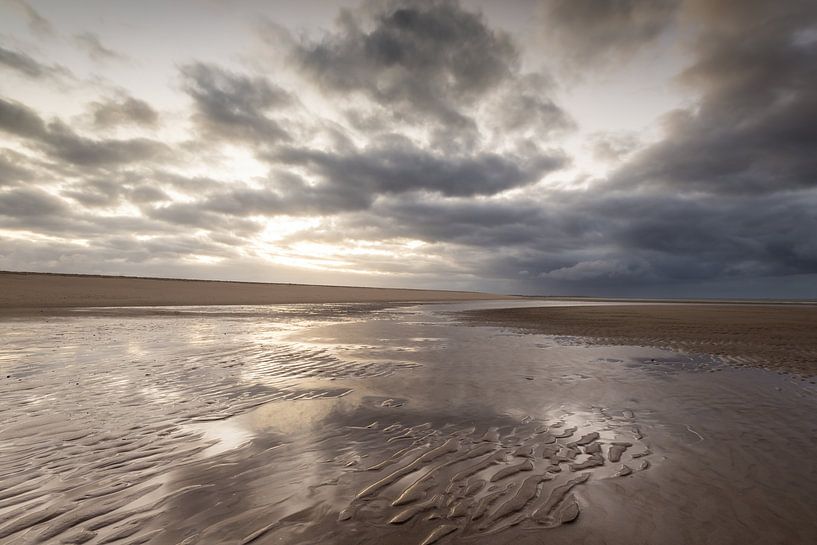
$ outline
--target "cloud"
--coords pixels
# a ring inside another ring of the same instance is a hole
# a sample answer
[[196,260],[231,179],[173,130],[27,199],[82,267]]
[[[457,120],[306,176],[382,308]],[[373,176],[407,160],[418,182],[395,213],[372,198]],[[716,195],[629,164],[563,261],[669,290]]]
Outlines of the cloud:
[[0,216],[7,216],[19,218],[56,215],[66,211],[66,205],[61,199],[41,190],[32,188],[17,188],[0,192]]
[[466,110],[518,73],[518,53],[509,35],[489,28],[479,14],[465,10],[455,1],[437,1],[428,2],[412,1],[370,3],[358,11],[343,11],[334,30],[318,41],[303,41],[294,48],[293,57],[297,66],[329,93],[339,95],[358,93],[391,114],[391,118],[402,123],[419,124],[430,121],[464,130],[473,129],[475,123]]
[[749,196],[739,199],[713,200],[705,196],[681,197],[668,193],[638,193],[585,191],[552,191],[539,201],[529,196],[479,202],[462,198],[429,201],[414,197],[394,197],[377,200],[369,213],[354,214],[336,222],[333,233],[342,238],[400,239],[419,240],[446,248],[446,255],[454,261],[467,254],[470,267],[486,278],[514,278],[517,285],[533,292],[552,289],[571,292],[628,289],[731,278],[817,273],[817,248],[810,233],[817,229],[817,195],[812,192],[766,196]]
[[528,74],[519,76],[512,84],[504,86],[496,101],[489,108],[490,119],[496,126],[496,131],[503,137],[518,133],[541,138],[557,135],[575,128],[575,123],[571,118],[549,95],[553,86],[547,78],[540,74]]
[[435,192],[447,196],[493,195],[509,189],[534,183],[546,174],[563,166],[565,158],[557,153],[536,155],[529,157],[482,152],[464,156],[437,153],[417,147],[408,140],[396,137],[355,152],[335,153],[299,148],[284,148],[267,157],[272,161],[303,168],[319,179],[324,186],[337,186],[340,190],[363,192],[372,196],[417,191]]
[[22,166],[28,162],[25,157],[18,153],[7,149],[0,149],[0,187],[15,185],[21,182],[30,180],[34,177],[34,173],[30,170]]
[[106,173],[106,177],[98,177],[88,176],[73,183],[61,191],[61,195],[68,197],[88,208],[112,208],[127,203],[140,205],[149,204],[171,200],[163,190],[150,182],[145,176],[137,176],[130,173],[121,173],[117,175]]
[[49,124],[49,132],[44,142],[52,153],[59,158],[70,163],[81,166],[101,166],[140,162],[155,158],[168,150],[164,144],[145,138],[115,139],[92,139],[78,136],[67,126],[58,122]]
[[90,113],[93,119],[93,124],[98,128],[107,128],[124,125],[139,125],[147,127],[155,127],[158,123],[160,115],[146,102],[123,93],[119,96],[102,101],[92,102],[89,106]]
[[[18,239],[4,238],[0,234],[0,259],[7,263],[30,263],[32,269],[99,274],[140,274],[152,276],[193,277],[203,277],[200,261],[196,266],[191,261],[191,256],[204,256],[225,259],[229,265],[240,259],[233,247],[216,242],[208,238],[185,235],[163,236],[159,235],[139,240],[126,236],[99,237],[90,245],[44,241],[37,245],[28,244]],[[248,264],[243,263],[237,267],[228,270],[226,274],[235,274]],[[219,278],[217,273],[213,278]]]
[[44,66],[26,54],[9,50],[0,46],[0,64],[8,68],[10,68],[30,77],[40,77],[46,72]]
[[[536,51],[454,0],[372,0],[342,13],[327,33],[295,34],[266,24],[266,47],[278,47],[273,59],[253,59],[254,70],[194,60],[178,66],[184,109],[162,103],[162,120],[153,106],[100,79],[81,82],[80,103],[89,105],[83,116],[54,118],[20,101],[27,87],[0,101],[0,129],[9,141],[0,152],[0,233],[19,231],[0,243],[2,261],[19,268],[110,271],[265,278],[281,269],[274,259],[296,258],[326,265],[312,280],[386,281],[445,286],[455,281],[471,288],[533,293],[668,294],[687,286],[759,286],[786,277],[803,279],[817,274],[817,201],[815,143],[817,41],[811,37],[817,24],[810,2],[713,1],[546,2],[547,28],[557,43]],[[528,71],[531,64],[558,59],[583,72],[597,69],[599,62],[621,62],[676,29],[689,39],[688,64],[676,81],[689,94],[682,107],[664,116],[661,134],[614,131],[585,134],[556,98],[568,92],[554,74]],[[56,94],[49,65],[18,51],[0,49],[0,64]],[[571,185],[571,158],[560,146],[583,153],[610,169],[609,175]],[[161,126],[149,139],[132,137]],[[175,115],[193,123],[171,125]],[[305,269],[286,269],[288,280]]]
[[0,98],[0,129],[13,134],[26,138],[36,139],[45,137],[47,133],[45,124],[38,114],[33,110],[17,102],[10,101]]
[[194,227],[207,231],[236,234],[247,236],[258,233],[264,226],[256,220],[230,217],[204,210],[199,207],[181,203],[173,203],[168,205],[150,208],[146,210],[147,217],[177,226]]
[[56,120],[46,123],[35,111],[20,103],[10,101],[0,98],[0,130],[37,143],[41,149],[55,158],[79,166],[88,167],[112,165],[137,162],[155,158],[168,150],[167,146],[159,142],[144,138],[118,139],[93,139],[81,136],[62,121]]
[[[333,28],[319,37],[276,39],[290,48],[289,62],[328,102],[342,100],[344,120],[362,136],[375,139],[399,132],[438,151],[455,155],[472,154],[481,149],[521,149],[532,143],[544,147],[575,127],[573,120],[556,101],[553,81],[547,74],[525,71],[520,60],[518,45],[510,34],[490,26],[481,13],[466,9],[456,0],[382,0],[363,3],[358,9],[341,11]],[[270,32],[277,36],[281,33],[274,28]]]
[[75,43],[93,60],[97,62],[120,61],[128,60],[128,57],[103,45],[98,35],[91,32],[84,32],[74,36]]
[[813,3],[787,2],[780,3],[752,2],[746,3],[722,0],[711,2],[692,2],[690,8],[702,30],[695,47],[696,59],[680,76],[681,81],[701,94],[700,102],[693,108],[676,111],[665,117],[665,138],[639,154],[615,176],[616,184],[677,191],[698,191],[718,194],[756,192],[762,193],[817,187],[817,156],[813,151],[817,142],[817,97],[813,91],[817,86],[817,43],[803,44],[795,40],[798,33],[817,24],[817,7]]
[[26,54],[18,51],[14,51],[0,46],[0,66],[17,72],[27,77],[35,79],[49,77],[57,77],[70,75],[70,72],[64,67],[57,65],[46,65],[38,61]]
[[[274,167],[270,178],[259,188],[257,180],[252,186],[236,183],[211,186],[212,191],[203,193],[200,198],[184,203],[175,204],[152,211],[152,216],[166,221],[199,225],[205,223],[214,224],[211,214],[236,217],[294,215],[328,215],[367,211],[382,197],[411,194],[420,199],[436,199],[442,197],[467,197],[495,195],[507,190],[530,185],[562,165],[566,158],[558,153],[542,153],[524,157],[483,152],[467,156],[450,156],[429,151],[399,137],[363,149],[334,152],[292,147],[281,147],[263,157]],[[305,179],[294,172],[302,172],[309,177]]]
[[288,139],[289,135],[277,120],[268,115],[294,103],[293,99],[288,92],[260,76],[251,77],[203,63],[195,63],[182,67],[181,72],[184,79],[184,89],[192,97],[195,110],[195,119],[204,132],[210,136],[229,139],[236,138],[258,144],[266,144]]
[[568,267],[564,267],[541,273],[538,277],[543,279],[581,283],[592,282],[597,282],[601,279],[618,283],[625,282],[641,282],[653,276],[649,261],[642,259],[629,259],[616,258],[612,259],[596,259],[585,261],[580,261]]
[[571,71],[583,70],[589,65],[598,65],[621,59],[626,59],[645,46],[655,41],[675,20],[681,0],[545,0],[540,8],[547,42],[564,60]]
[[28,20],[28,28],[36,35],[46,37],[51,37],[56,35],[54,28],[50,21],[44,17],[25,0],[10,0],[10,3],[18,8]]
[[599,132],[589,135],[588,142],[590,150],[596,160],[611,163],[615,163],[620,161],[639,149],[640,143],[638,135],[632,132],[621,131],[617,132],[608,132]]

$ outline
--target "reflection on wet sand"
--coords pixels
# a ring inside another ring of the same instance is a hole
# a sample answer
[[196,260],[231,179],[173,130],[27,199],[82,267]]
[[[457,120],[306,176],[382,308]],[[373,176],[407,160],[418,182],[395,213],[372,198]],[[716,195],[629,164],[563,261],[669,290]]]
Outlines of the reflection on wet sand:
[[585,346],[580,340],[517,334],[493,328],[462,327],[450,319],[448,305],[389,309],[298,306],[184,315],[84,316],[6,321],[0,360],[0,543],[176,544],[353,543],[631,543],[813,542],[817,534],[814,519],[817,470],[808,454],[816,448],[812,416],[817,405],[814,389],[784,375],[725,368],[705,359],[646,348]]
[[[523,528],[551,528],[575,520],[579,513],[578,502],[570,493],[572,488],[587,481],[591,473],[582,471],[605,466],[604,444],[598,431],[590,431],[576,438],[578,428],[566,427],[563,421],[546,424],[529,418],[504,433],[494,427],[482,432],[473,426],[448,432],[433,429],[429,423],[408,428],[395,424],[382,430],[386,443],[400,441],[410,445],[366,469],[386,474],[360,491],[353,502],[339,514],[342,521],[352,518],[357,511],[365,508],[363,501],[375,496],[387,496],[392,508],[378,514],[386,517],[391,524],[402,524],[422,515],[433,526],[423,543],[431,543],[447,534],[457,532],[463,536],[495,534],[517,525]],[[617,428],[608,424],[604,429],[617,439],[609,442],[607,462],[619,462],[623,453],[634,444],[615,437]],[[633,471],[623,463],[615,472],[594,472],[596,479],[630,475]],[[621,419],[629,439],[640,443],[633,432],[637,429],[631,417]],[[397,484],[410,477],[407,487]],[[375,423],[367,428],[377,428]]]

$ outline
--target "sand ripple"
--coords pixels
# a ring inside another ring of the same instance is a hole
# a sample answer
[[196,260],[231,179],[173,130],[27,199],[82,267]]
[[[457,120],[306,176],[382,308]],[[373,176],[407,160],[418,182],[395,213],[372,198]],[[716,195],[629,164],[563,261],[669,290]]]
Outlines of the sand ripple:
[[580,514],[579,504],[573,495],[574,488],[590,480],[626,477],[634,472],[622,460],[634,465],[630,447],[642,457],[646,451],[633,411],[625,410],[614,416],[600,412],[597,429],[568,427],[560,420],[549,424],[531,419],[511,428],[479,430],[473,427],[453,430],[433,429],[430,425],[407,427],[397,424],[379,431],[386,446],[398,438],[410,444],[361,471],[375,474],[373,481],[358,492],[355,498],[340,514],[340,521],[372,520],[370,505],[378,505],[377,516],[393,526],[415,522],[413,529],[423,534],[420,544],[432,543],[454,532],[463,539],[496,534],[515,527],[525,531],[553,528],[575,520]]
[[185,545],[351,544],[544,543],[815,543],[814,517],[817,467],[807,454],[816,449],[813,415],[817,405],[814,389],[794,378],[756,370],[732,369],[650,348],[563,346],[551,337],[521,335],[501,329],[461,327],[436,309],[362,310],[304,307],[283,309],[127,311],[123,317],[112,310],[80,317],[4,320],[0,359],[0,544]]
[[[179,492],[166,486],[169,474],[199,460],[204,452],[218,441],[204,437],[191,423],[221,420],[272,401],[340,397],[350,389],[327,386],[334,379],[385,376],[408,364],[402,362],[356,361],[330,349],[281,339],[295,321],[290,313],[282,326],[271,319],[246,331],[247,322],[190,318],[181,325],[177,318],[135,317],[124,320],[95,318],[7,322],[0,357],[3,373],[0,384],[0,543],[143,543],[151,539],[145,529]],[[322,387],[303,388],[312,379],[327,379]]]

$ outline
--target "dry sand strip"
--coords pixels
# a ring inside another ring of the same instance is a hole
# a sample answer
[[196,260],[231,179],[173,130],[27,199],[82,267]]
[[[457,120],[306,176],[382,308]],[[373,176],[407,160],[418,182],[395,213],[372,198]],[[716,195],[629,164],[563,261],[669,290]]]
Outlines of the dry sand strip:
[[420,302],[503,299],[512,297],[473,292],[287,284],[103,276],[8,272],[0,272],[0,312],[15,313],[25,309],[52,309],[86,307],[139,306],[231,305],[291,304],[296,303],[345,303]]
[[528,331],[547,334],[585,337],[598,344],[660,346],[690,353],[714,354],[735,365],[752,365],[809,375],[817,375],[817,305],[755,304],[668,304],[517,308],[468,311],[460,313],[471,324],[519,328]]

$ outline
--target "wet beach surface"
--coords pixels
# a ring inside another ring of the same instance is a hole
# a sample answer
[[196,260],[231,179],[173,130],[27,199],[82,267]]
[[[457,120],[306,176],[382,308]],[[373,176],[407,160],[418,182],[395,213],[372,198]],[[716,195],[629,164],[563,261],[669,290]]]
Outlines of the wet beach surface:
[[494,325],[550,335],[577,336],[598,345],[654,346],[691,353],[714,354],[734,366],[759,367],[795,373],[808,377],[817,377],[817,305],[813,302],[709,302],[665,303],[656,302],[609,305],[558,306],[502,308],[486,308],[458,313],[461,319],[480,325]]
[[176,544],[355,543],[425,544],[436,543],[817,543],[817,417],[817,387],[790,375],[728,366],[713,358],[642,347],[587,345],[581,338],[526,334],[498,327],[462,325],[455,311],[513,304],[474,302],[385,308],[362,305],[305,305],[142,311],[77,312],[75,316],[3,318],[0,355],[0,543]]

